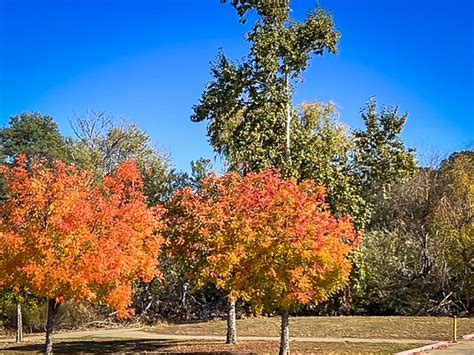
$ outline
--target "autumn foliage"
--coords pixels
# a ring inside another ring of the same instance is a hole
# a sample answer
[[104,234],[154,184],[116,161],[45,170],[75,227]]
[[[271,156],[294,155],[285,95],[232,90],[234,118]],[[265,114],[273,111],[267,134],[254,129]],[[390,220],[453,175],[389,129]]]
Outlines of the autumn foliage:
[[29,162],[21,156],[13,167],[2,166],[1,172],[5,180],[6,202],[0,206],[0,281],[2,287],[17,288],[25,287],[36,295],[61,302],[72,298],[107,304],[117,310],[120,317],[126,317],[132,314],[131,306],[132,282],[138,278],[147,280],[160,276],[157,266],[157,258],[162,242],[160,232],[163,226],[160,217],[163,211],[159,208],[149,208],[142,193],[143,181],[133,161],[126,162],[119,166],[115,173],[97,184],[92,173],[58,162],[52,166],[40,161]]
[[316,185],[312,180],[299,183],[294,179],[284,180],[277,171],[268,170],[260,173],[251,173],[243,177],[231,172],[221,178],[214,176],[204,180],[201,189],[197,192],[187,188],[177,192],[170,203],[168,212],[169,226],[166,245],[169,254],[181,261],[189,272],[189,277],[201,286],[209,282],[228,292],[231,299],[242,298],[252,303],[256,309],[287,311],[294,309],[303,304],[323,302],[344,285],[350,275],[351,263],[346,257],[358,242],[358,236],[348,218],[337,219],[330,214],[326,199],[325,189]]

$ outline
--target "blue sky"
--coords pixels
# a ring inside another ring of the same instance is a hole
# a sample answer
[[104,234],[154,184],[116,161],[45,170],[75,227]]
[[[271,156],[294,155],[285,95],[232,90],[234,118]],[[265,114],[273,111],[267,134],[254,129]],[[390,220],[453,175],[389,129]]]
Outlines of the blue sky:
[[[192,159],[215,156],[207,142],[205,124],[190,123],[191,108],[198,100],[209,78],[209,62],[213,60],[221,47],[230,58],[237,59],[247,53],[248,45],[242,38],[252,24],[241,25],[233,8],[216,0],[0,0],[0,126],[7,124],[9,117],[27,111],[36,111],[53,116],[64,134],[71,135],[68,120],[89,110],[105,111],[117,118],[124,117],[137,124],[149,134],[157,145],[168,150],[176,167],[187,171]],[[444,154],[474,146],[474,28],[474,0],[320,0],[321,5],[333,13],[337,27],[342,33],[339,54],[315,58],[297,90],[295,101],[332,100],[339,106],[342,121],[355,128],[361,127],[360,110],[371,95],[376,95],[380,104],[399,105],[402,111],[408,111],[409,118],[403,135],[408,145],[417,147],[422,158],[434,151]],[[302,20],[307,10],[316,7],[317,0],[292,0],[293,16]]]

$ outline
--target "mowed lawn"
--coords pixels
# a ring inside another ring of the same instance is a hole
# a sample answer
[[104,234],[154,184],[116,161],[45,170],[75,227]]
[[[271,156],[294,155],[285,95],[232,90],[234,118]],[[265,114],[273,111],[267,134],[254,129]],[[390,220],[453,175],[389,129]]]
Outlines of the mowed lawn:
[[[353,354],[389,354],[418,347],[438,340],[450,340],[452,335],[452,319],[445,317],[290,317],[290,332],[292,337],[335,338],[363,338],[362,342],[351,341],[347,339],[343,341],[310,341],[302,339],[291,343],[292,353],[332,354],[336,353]],[[119,328],[104,336],[88,336],[78,333],[78,337],[63,338],[58,334],[55,344],[55,351],[59,353],[124,353],[148,352],[171,353],[239,353],[243,354],[254,353],[266,353],[273,354],[278,352],[278,341],[257,339],[240,341],[237,345],[224,345],[224,337],[226,330],[226,320],[185,324],[163,324],[153,327],[148,327],[141,330],[165,335],[213,335],[222,337],[222,340],[186,339],[175,339],[164,337],[155,340],[139,334],[132,338]],[[238,319],[237,331],[240,336],[279,337],[280,317],[263,318]],[[36,337],[21,344],[7,343],[0,345],[0,354],[15,354],[29,352],[41,352],[44,346],[42,341]],[[474,318],[460,318],[458,322],[459,336],[474,333]]]
[[[123,339],[84,338],[80,339],[59,339],[55,342],[54,349],[56,353],[137,353],[151,352],[164,353],[176,353],[243,354],[277,354],[279,349],[279,343],[275,341],[243,341],[233,345],[228,345],[221,341],[206,341],[200,340],[188,341],[166,340],[153,340],[145,339],[141,340]],[[417,344],[365,343],[353,343],[349,342],[335,343],[293,342],[291,346],[292,354],[332,354],[336,353],[353,354],[391,354],[424,345],[424,343]],[[44,351],[44,344],[37,341],[19,344],[9,344],[0,348],[0,354],[39,353]]]
[[[452,318],[446,317],[365,317],[290,317],[290,334],[294,337],[305,337],[356,338],[416,339],[431,340],[450,340],[452,336]],[[184,324],[161,324],[148,330],[163,334],[210,335],[224,335],[226,330],[226,320],[217,320],[207,322]],[[280,317],[262,317],[237,320],[237,331],[239,336],[279,336],[280,324]],[[458,336],[474,333],[474,318],[458,318]]]

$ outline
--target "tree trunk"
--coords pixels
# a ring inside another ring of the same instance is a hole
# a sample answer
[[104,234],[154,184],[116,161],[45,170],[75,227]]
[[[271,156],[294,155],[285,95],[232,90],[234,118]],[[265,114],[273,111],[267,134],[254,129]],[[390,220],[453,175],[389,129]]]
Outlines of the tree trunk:
[[235,344],[237,343],[236,320],[236,302],[232,300],[229,300],[229,306],[227,322],[227,332],[226,343],[229,344]]
[[17,317],[17,325],[16,338],[16,342],[21,342],[23,339],[23,331],[22,316],[22,312],[21,303],[19,302],[18,301],[16,305]]
[[290,345],[289,340],[290,342],[289,323],[289,315],[287,311],[284,311],[281,316],[281,335],[280,346],[279,355],[289,355],[290,353]]
[[45,354],[52,354],[53,341],[53,337],[54,325],[55,317],[61,304],[61,303],[56,301],[56,299],[49,299],[48,302],[47,323],[46,328],[46,337],[45,350]]
[[287,162],[291,164],[291,149],[290,145],[291,127],[291,92],[290,94],[291,87],[290,89],[289,73],[285,71],[285,84],[287,97],[286,114],[286,154]]

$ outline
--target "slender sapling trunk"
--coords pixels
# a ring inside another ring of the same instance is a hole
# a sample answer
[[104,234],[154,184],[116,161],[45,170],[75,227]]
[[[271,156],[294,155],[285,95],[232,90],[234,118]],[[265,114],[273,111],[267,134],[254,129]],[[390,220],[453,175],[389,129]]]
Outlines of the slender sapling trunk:
[[59,307],[61,303],[56,301],[56,299],[49,299],[48,302],[47,320],[46,329],[46,337],[45,350],[45,354],[52,354],[53,340],[54,323]]
[[229,305],[227,323],[227,332],[226,343],[229,344],[236,344],[237,342],[236,319],[236,302],[233,300],[229,300]]
[[23,334],[22,315],[22,310],[21,303],[19,302],[16,303],[17,323],[16,338],[16,342],[21,342],[23,339]]
[[289,355],[290,353],[290,345],[289,320],[289,316],[288,311],[284,311],[281,316],[281,335],[280,346],[279,355]]

